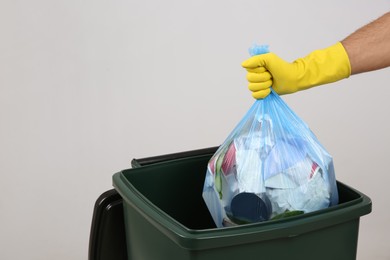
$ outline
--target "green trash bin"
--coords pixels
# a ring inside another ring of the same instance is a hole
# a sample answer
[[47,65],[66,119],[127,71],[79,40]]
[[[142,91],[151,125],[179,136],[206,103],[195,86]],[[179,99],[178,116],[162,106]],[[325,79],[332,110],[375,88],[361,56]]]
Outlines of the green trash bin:
[[114,186],[123,199],[127,249],[129,260],[235,260],[239,259],[300,260],[355,260],[356,256],[360,217],[371,212],[371,200],[366,195],[338,181],[339,204],[330,208],[284,219],[224,228],[216,228],[202,197],[202,193],[207,164],[212,155],[208,154],[188,157],[151,164],[137,168],[124,170],[113,175]]

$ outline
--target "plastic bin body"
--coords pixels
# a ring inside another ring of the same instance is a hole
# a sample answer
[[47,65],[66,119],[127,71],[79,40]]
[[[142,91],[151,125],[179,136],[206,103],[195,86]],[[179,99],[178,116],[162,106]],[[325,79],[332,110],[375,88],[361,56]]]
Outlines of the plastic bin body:
[[207,164],[211,154],[184,158],[126,170],[115,174],[113,180],[114,186],[123,199],[127,249],[129,260],[227,260],[247,259],[298,260],[306,259],[327,260],[331,259],[350,260],[356,259],[357,244],[360,216],[371,213],[371,200],[363,194],[339,182],[338,187],[340,203],[336,206],[322,210],[281,220],[217,229],[202,198],[202,193]]

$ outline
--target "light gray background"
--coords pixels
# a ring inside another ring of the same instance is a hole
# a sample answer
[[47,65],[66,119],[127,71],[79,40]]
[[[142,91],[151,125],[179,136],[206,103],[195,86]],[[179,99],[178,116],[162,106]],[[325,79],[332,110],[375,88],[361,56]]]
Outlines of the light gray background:
[[[96,0],[92,1],[15,0],[0,2],[0,175],[0,259],[62,260],[87,258],[89,233],[94,202],[101,193],[111,188],[111,175],[130,166],[131,159],[220,145],[254,101],[250,95],[241,62],[248,57],[247,49],[254,42],[270,44],[272,51],[291,61],[315,49],[329,46],[389,10],[390,0],[264,1],[255,0],[195,1],[172,0],[164,1]],[[284,97],[288,103],[309,125],[334,158],[337,178],[370,196],[373,201],[373,213],[361,218],[358,252],[358,259],[390,260],[389,238],[390,229],[389,192],[390,102],[390,73],[388,69],[355,76],[340,82]]]

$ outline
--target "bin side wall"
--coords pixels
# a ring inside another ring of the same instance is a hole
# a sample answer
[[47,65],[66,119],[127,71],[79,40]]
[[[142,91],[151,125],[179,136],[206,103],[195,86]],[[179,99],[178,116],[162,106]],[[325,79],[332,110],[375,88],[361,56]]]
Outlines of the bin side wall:
[[[356,255],[359,224],[359,218],[340,224],[317,230],[293,237],[289,237],[245,244],[241,244],[238,240],[236,246],[220,247],[204,250],[192,250],[183,248],[165,235],[129,205],[124,205],[127,242],[129,260],[215,260],[222,259],[226,260],[249,259],[256,257],[261,257],[261,259],[286,260],[299,260],[306,259],[327,260],[332,259],[339,260],[356,260]],[[239,238],[233,236],[233,241]]]

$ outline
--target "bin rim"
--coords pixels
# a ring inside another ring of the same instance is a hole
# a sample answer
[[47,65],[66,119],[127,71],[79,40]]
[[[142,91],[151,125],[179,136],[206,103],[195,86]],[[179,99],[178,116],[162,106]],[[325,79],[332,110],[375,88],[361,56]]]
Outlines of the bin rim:
[[[192,229],[187,227],[175,219],[158,207],[145,196],[138,191],[125,176],[128,174],[133,174],[139,171],[143,171],[150,167],[158,167],[159,163],[148,165],[137,168],[121,170],[113,175],[113,185],[124,201],[131,206],[149,222],[178,245],[184,248],[192,250],[201,250],[243,244],[261,241],[281,238],[298,236],[305,233],[349,221],[370,213],[372,209],[372,203],[370,198],[361,192],[341,182],[337,181],[338,187],[348,190],[358,196],[358,198],[328,208],[283,219],[269,221],[222,228]],[[131,197],[125,194],[124,190],[131,192]],[[178,161],[186,160],[188,158],[173,160]],[[232,235],[237,239],[231,240]],[[322,216],[326,213],[326,219]],[[200,158],[205,156],[194,156]]]

